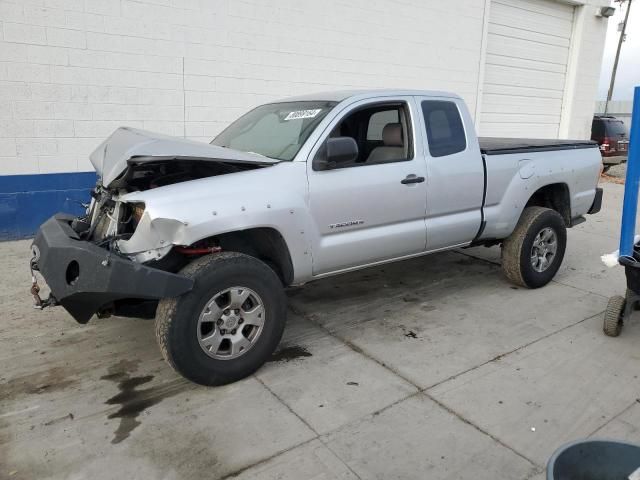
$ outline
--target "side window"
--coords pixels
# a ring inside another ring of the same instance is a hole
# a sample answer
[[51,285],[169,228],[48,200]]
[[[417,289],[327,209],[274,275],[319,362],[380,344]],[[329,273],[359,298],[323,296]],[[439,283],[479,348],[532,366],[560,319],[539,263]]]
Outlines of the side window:
[[[330,137],[350,137],[354,139],[358,147],[358,156],[355,161],[340,165],[332,168],[344,168],[394,162],[408,161],[413,158],[411,127],[408,107],[405,102],[387,102],[365,106],[349,113],[331,130]],[[321,161],[326,149],[322,148],[316,153],[316,159]]]
[[449,155],[463,151],[466,147],[466,139],[463,124],[457,107],[454,102],[446,101],[437,101],[423,101],[421,105],[423,113],[429,147],[429,151],[432,157],[439,157]]

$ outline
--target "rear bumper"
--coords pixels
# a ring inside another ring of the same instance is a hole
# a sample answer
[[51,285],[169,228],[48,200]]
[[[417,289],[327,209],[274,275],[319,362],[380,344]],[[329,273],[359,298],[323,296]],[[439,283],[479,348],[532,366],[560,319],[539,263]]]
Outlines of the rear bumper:
[[602,156],[602,161],[604,165],[616,165],[627,162],[627,155],[619,155],[617,156]]
[[596,188],[596,193],[592,205],[587,213],[589,214],[593,214],[597,213],[601,210],[603,193],[603,189],[601,188]]
[[79,322],[85,323],[102,307],[116,300],[127,299],[158,299],[182,295],[192,289],[193,281],[186,277],[141,265],[89,242],[81,240],[70,224],[74,217],[61,214],[52,217],[41,226],[33,243],[36,255],[35,268],[41,272],[57,302],[61,305]]

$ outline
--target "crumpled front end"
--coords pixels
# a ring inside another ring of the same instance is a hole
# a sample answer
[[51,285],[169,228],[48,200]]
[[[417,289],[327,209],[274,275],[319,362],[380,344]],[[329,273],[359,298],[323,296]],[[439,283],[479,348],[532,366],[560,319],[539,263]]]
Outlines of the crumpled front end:
[[34,279],[33,291],[39,307],[52,304],[61,304],[80,322],[86,322],[93,314],[102,312],[133,316],[123,312],[137,302],[181,295],[191,288],[193,282],[176,273],[196,255],[219,251],[220,247],[210,239],[209,229],[194,232],[193,225],[203,224],[203,218],[209,220],[206,197],[211,193],[209,184],[212,177],[234,174],[250,174],[274,165],[279,162],[259,155],[129,128],[119,128],[90,155],[99,177],[86,215],[76,218],[65,215],[55,216],[42,225],[33,244],[38,258],[32,262],[33,269],[41,272],[53,292],[51,301],[41,302]]
[[163,208],[157,209],[138,198],[137,193],[118,195],[97,186],[96,192],[86,217],[73,221],[80,232],[80,237],[104,249],[125,257],[137,263],[158,262],[171,252],[173,247],[189,245],[184,233],[189,224],[185,221],[163,215]]
[[140,264],[90,241],[82,240],[81,235],[77,230],[77,220],[72,216],[59,214],[51,218],[42,225],[33,243],[34,258],[31,267],[40,272],[51,290],[51,294],[56,303],[62,305],[79,323],[85,323],[95,314],[106,308],[110,308],[119,301],[127,300],[130,307],[132,301],[158,300],[162,298],[179,296],[192,289],[193,283],[190,278]]

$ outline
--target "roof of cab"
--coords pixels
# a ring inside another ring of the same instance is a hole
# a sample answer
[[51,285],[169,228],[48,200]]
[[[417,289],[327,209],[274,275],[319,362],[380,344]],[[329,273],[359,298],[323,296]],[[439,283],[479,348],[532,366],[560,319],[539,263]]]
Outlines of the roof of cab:
[[271,103],[303,101],[324,101],[341,102],[348,99],[356,101],[357,100],[379,97],[404,96],[423,96],[432,97],[461,98],[457,95],[449,92],[426,90],[379,89],[372,89],[368,90],[341,90],[315,93],[285,98]]

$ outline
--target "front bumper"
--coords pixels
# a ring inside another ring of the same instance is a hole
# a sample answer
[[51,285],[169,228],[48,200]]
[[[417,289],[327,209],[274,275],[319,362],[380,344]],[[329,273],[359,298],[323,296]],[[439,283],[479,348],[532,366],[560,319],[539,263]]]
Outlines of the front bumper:
[[70,224],[74,217],[62,213],[52,217],[41,226],[33,243],[35,257],[34,266],[42,274],[58,304],[62,305],[78,322],[85,323],[101,308],[117,300],[130,299],[143,299],[150,300],[180,296],[193,288],[193,280],[183,276],[148,267],[111,252],[92,243],[81,240]]

